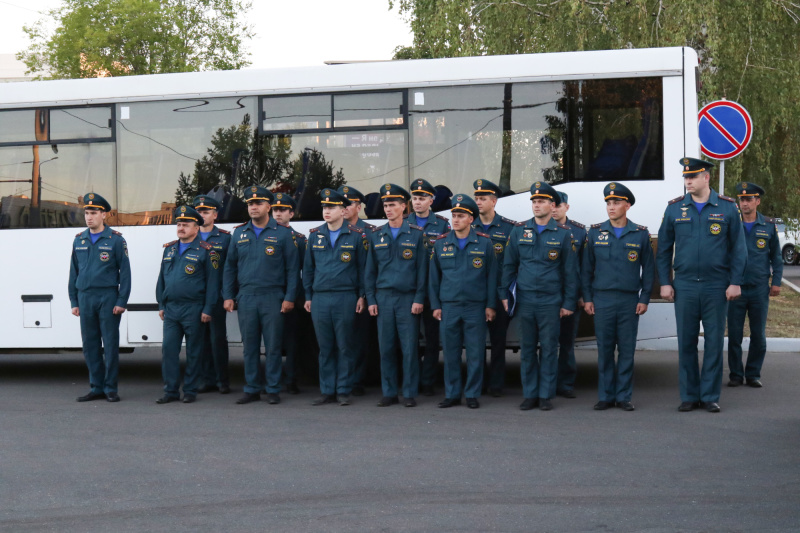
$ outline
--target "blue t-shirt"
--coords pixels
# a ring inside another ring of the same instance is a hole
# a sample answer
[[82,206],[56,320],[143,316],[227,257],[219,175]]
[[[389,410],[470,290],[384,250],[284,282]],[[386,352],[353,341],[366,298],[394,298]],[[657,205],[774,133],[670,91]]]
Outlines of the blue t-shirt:
[[260,228],[254,225],[253,224],[253,229],[256,235],[256,239],[258,239],[260,235],[260,233],[266,228]]
[[90,236],[92,244],[95,244],[102,234],[102,232],[98,233],[91,233],[90,231]]
[[743,224],[748,233],[752,230],[753,227],[756,223],[756,221],[752,221],[754,222],[743,222]]
[[540,234],[547,228],[547,224],[543,225],[541,225],[537,224],[537,229],[539,234]]
[[488,233],[491,225],[491,223],[487,224],[481,224],[484,230],[484,232]]
[[624,229],[626,229],[623,227],[619,228],[615,227],[613,227],[614,232],[617,238],[620,238]]
[[192,243],[186,243],[180,242],[179,245],[179,255],[181,255],[188,249],[191,244]]
[[699,203],[701,202],[694,202],[699,213],[700,212],[701,212],[704,206],[707,205],[707,202]]
[[428,217],[424,217],[424,218],[417,215],[416,218],[417,225],[421,227],[424,227],[427,223],[430,217],[430,214]]
[[393,239],[396,239],[401,229],[400,227],[396,228],[391,227],[388,229],[390,229]]
[[341,232],[341,226],[339,230],[329,230],[331,244],[333,248]]
[[464,238],[457,238],[459,249],[463,250],[465,247],[468,240],[468,237]]
[[201,238],[203,241],[207,241],[208,237],[209,236],[211,232],[207,232],[199,231]]

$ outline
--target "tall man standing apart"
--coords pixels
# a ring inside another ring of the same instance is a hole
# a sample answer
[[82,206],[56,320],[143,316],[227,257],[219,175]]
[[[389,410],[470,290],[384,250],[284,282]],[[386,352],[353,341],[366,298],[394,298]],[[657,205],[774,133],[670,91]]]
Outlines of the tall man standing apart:
[[320,192],[325,224],[311,230],[305,256],[303,280],[306,296],[305,309],[311,314],[319,346],[319,374],[321,394],[311,405],[320,405],[337,402],[343,406],[350,405],[350,398],[355,357],[353,335],[356,314],[363,312],[365,305],[363,273],[369,245],[363,232],[355,226],[344,224],[344,208],[351,202],[337,191],[326,188]]
[[[573,248],[573,238],[569,228],[556,223],[552,216],[552,209],[562,201],[556,190],[545,182],[535,182],[531,188],[533,218],[525,222],[520,222],[512,231],[506,251],[501,292],[504,308],[508,310],[507,290],[516,279],[517,304],[521,349],[521,374],[524,399],[520,406],[520,410],[530,410],[537,406],[544,411],[553,409],[551,400],[556,392],[558,361],[558,339],[560,328],[560,319],[573,313],[577,302],[579,281],[576,252]],[[537,344],[541,344],[541,360],[537,354]]]
[[159,307],[159,315],[163,323],[162,362],[162,375],[164,382],[164,396],[155,401],[160,405],[180,400],[180,353],[182,341],[186,339],[186,368],[183,389],[183,403],[193,403],[196,399],[200,377],[205,331],[204,325],[212,322],[213,311],[219,300],[219,257],[214,251],[213,247],[198,236],[204,218],[192,207],[183,206],[176,208],[174,214],[179,240],[166,243],[156,288],[156,297]]
[[[498,199],[502,194],[501,189],[496,184],[484,179],[478,179],[473,184],[475,202],[479,210],[479,217],[473,221],[473,227],[486,234],[491,238],[497,265],[498,287],[501,283],[505,249],[512,230],[516,223],[499,215],[495,210]],[[491,347],[491,359],[484,376],[484,388],[488,389],[488,393],[494,397],[502,396],[505,383],[505,358],[507,331],[510,318],[498,299],[495,319],[488,324],[489,335]]]
[[105,224],[106,217],[111,210],[110,204],[99,194],[89,193],[83,197],[85,221],[88,229],[76,235],[73,244],[68,287],[68,292],[73,315],[80,317],[80,323],[84,357],[88,367],[91,388],[89,393],[76,399],[80,402],[104,399],[110,402],[118,402],[119,330],[121,314],[125,312],[131,289],[131,273],[127,245],[122,235]]
[[[740,215],[733,199],[719,194],[710,187],[710,169],[714,164],[689,157],[678,160],[682,167],[686,194],[670,201],[666,209],[658,235],[657,269],[661,287],[661,298],[674,301],[679,345],[679,376],[681,400],[679,411],[686,412],[701,407],[712,413],[720,412],[719,400],[722,376],[722,356],[727,304],[740,296],[747,257],[745,239]],[[701,370],[699,366],[698,351],[699,324],[703,321],[705,349]],[[670,280],[670,267],[674,272],[674,277]]]
[[[605,410],[615,405],[626,411],[633,411],[632,396],[634,359],[639,317],[647,311],[655,275],[654,259],[648,228],[637,225],[627,218],[627,212],[635,202],[634,194],[624,185],[612,181],[603,190],[609,220],[590,228],[583,255],[582,280],[586,313],[594,316],[598,350],[598,387],[599,401],[594,405],[594,410]],[[618,348],[619,354],[615,363],[615,352]]]
[[[575,313],[561,318],[560,323],[559,343],[558,372],[556,394],[568,398],[575,398],[574,386],[577,372],[577,367],[575,357],[575,345],[580,319],[580,315],[584,302],[580,290]],[[574,247],[577,251],[578,256],[576,262],[580,273],[584,247],[587,231],[584,225],[568,218],[566,213],[569,211],[568,194],[563,192],[559,192],[561,203],[553,209],[553,217],[557,223],[566,226],[572,233]]]
[[[415,179],[411,185],[411,201],[413,212],[408,215],[408,222],[422,228],[425,236],[426,249],[429,255],[436,239],[450,231],[450,224],[445,217],[436,214],[431,210],[435,195],[435,187],[424,179]],[[434,393],[434,387],[439,361],[440,325],[439,321],[433,317],[431,305],[427,302],[423,312],[423,322],[425,341],[425,346],[422,358],[420,372],[420,390],[423,395],[431,397]]]
[[497,297],[497,267],[493,245],[488,235],[477,232],[471,226],[480,213],[473,199],[466,195],[456,194],[451,210],[453,231],[438,238],[435,244],[429,271],[429,295],[435,319],[441,320],[445,371],[445,398],[437,407],[446,408],[461,404],[462,389],[461,362],[462,347],[466,347],[467,380],[463,390],[468,408],[479,408],[479,398],[481,393],[485,358],[486,323],[494,320]]
[[410,193],[396,185],[391,185],[388,191],[384,188],[382,198],[384,210],[389,222],[369,235],[370,245],[365,272],[365,286],[369,315],[377,317],[381,360],[381,379],[383,396],[378,403],[379,408],[398,403],[398,377],[396,356],[399,347],[402,357],[403,378],[402,391],[405,407],[415,407],[419,383],[419,316],[423,310],[427,290],[427,272],[429,261],[421,228],[408,223],[403,217]]
[[[226,321],[226,314],[223,304],[221,292],[217,291],[219,300],[214,304],[211,314],[212,320],[204,325],[204,342],[201,366],[201,376],[203,383],[198,389],[197,393],[204,393],[218,391],[222,394],[230,394],[228,368],[229,356]],[[223,277],[225,263],[231,239],[231,233],[215,225],[221,205],[215,198],[207,195],[199,195],[194,198],[193,203],[195,210],[203,217],[203,222],[199,230],[200,238],[212,247],[210,254],[212,260],[217,262],[219,269],[219,280]]]
[[[281,357],[284,315],[293,309],[299,281],[299,260],[298,245],[292,237],[291,230],[279,224],[269,214],[274,195],[263,186],[253,186],[245,189],[245,198],[251,220],[235,229],[226,262],[223,278],[223,295],[225,311],[233,312],[235,301],[238,305],[238,318],[243,344],[245,382],[244,395],[235,403],[246,404],[260,400],[260,393],[266,384],[267,401],[271,404],[280,404],[281,374]],[[262,383],[260,371],[260,349],[262,338],[266,349],[265,378],[267,384]]]
[[[769,298],[780,294],[783,269],[780,245],[774,219],[762,215],[758,210],[764,190],[760,186],[750,183],[744,182],[737,185],[737,194],[744,228],[747,251],[747,264],[741,289],[741,297],[729,303],[728,316],[728,360],[730,373],[728,386],[733,387],[741,385],[746,381],[747,385],[756,388],[762,387],[761,379],[761,369],[766,353],[766,325],[769,303]],[[750,320],[750,344],[746,365],[743,366],[741,345],[743,338],[743,329],[746,314]]]

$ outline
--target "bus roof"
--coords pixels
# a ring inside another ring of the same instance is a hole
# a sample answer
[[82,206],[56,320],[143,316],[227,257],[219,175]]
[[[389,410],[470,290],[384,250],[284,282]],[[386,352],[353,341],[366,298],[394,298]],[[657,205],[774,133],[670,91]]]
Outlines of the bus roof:
[[83,105],[117,102],[225,96],[236,96],[349,91],[487,83],[654,76],[678,76],[697,65],[697,54],[690,48],[667,48],[577,52],[377,62],[274,69],[253,69],[85,79],[11,83],[4,84],[0,104],[4,108]]

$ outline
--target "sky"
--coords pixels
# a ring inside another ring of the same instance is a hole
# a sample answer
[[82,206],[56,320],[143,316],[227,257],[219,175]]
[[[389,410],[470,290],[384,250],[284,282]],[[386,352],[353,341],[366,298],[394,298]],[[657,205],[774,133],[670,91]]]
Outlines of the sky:
[[[394,49],[399,45],[410,45],[412,40],[410,29],[395,10],[389,11],[388,0],[253,0],[253,6],[247,18],[253,26],[256,35],[249,43],[251,68],[269,68],[319,65],[326,61],[391,59]],[[0,0],[0,54],[13,54],[27,47],[28,40],[22,29],[22,25],[29,25],[42,18],[42,13],[61,4],[60,0]]]

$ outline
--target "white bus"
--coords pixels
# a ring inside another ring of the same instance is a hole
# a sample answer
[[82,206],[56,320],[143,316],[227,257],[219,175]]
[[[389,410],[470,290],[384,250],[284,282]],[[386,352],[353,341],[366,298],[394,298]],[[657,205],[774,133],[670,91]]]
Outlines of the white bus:
[[[113,206],[110,222],[127,239],[132,267],[132,294],[121,324],[121,345],[128,348],[160,342],[162,329],[155,303],[155,287],[163,244],[176,238],[170,214],[175,205],[199,193],[211,193],[226,201],[221,227],[228,229],[245,220],[246,212],[235,198],[244,187],[257,183],[295,195],[300,205],[294,228],[305,233],[321,220],[315,193],[322,187],[349,184],[368,195],[389,181],[407,186],[413,179],[424,178],[438,187],[436,209],[447,215],[448,193],[472,193],[472,182],[480,177],[497,183],[509,193],[497,203],[500,215],[519,221],[532,217],[528,191],[532,182],[543,179],[570,195],[570,218],[588,225],[606,219],[602,186],[612,180],[624,182],[638,197],[629,217],[656,234],[666,202],[684,192],[677,160],[684,155],[698,157],[696,53],[689,47],[363,63],[274,70],[248,70],[6,84],[0,88],[0,248],[4,253],[0,299],[3,303],[0,349],[52,349],[81,347],[78,319],[70,314],[67,286],[72,237],[84,227],[80,197],[91,190],[106,197]],[[671,304],[655,302],[640,323],[641,339],[675,335]],[[377,194],[370,194],[365,213],[375,224],[382,215]],[[234,315],[229,315],[229,341],[241,341]],[[510,344],[517,342],[512,325]]]

